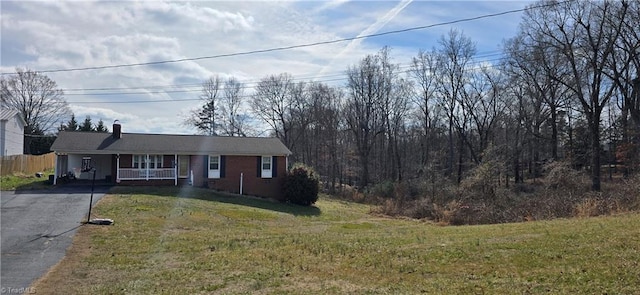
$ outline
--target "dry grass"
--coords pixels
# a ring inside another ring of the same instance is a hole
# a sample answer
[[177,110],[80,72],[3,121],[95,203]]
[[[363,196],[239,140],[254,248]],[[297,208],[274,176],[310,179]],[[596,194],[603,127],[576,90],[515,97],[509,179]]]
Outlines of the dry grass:
[[48,179],[48,174],[53,174],[53,170],[47,170],[43,172],[42,177],[36,177],[35,173],[33,174],[15,173],[11,175],[3,176],[0,177],[0,190],[19,190],[42,189],[51,188],[51,184],[49,184]]
[[420,219],[425,219],[449,225],[474,224],[490,224],[578,217],[588,217],[640,211],[640,175],[603,182],[601,192],[590,192],[590,182],[586,174],[574,170],[562,163],[553,163],[546,166],[546,176],[537,180],[536,183],[524,183],[505,187],[498,183],[493,175],[485,169],[478,169],[458,186],[449,182],[442,182],[436,187],[431,186],[423,180],[416,180],[406,183],[386,185],[380,187],[409,187],[409,189],[397,190],[404,193],[394,195],[392,188],[383,190],[392,196],[378,197],[375,212],[392,216],[402,216]]
[[592,218],[478,226],[442,227],[427,222],[386,218],[369,215],[370,206],[321,197],[316,207],[307,208],[255,199],[216,195],[206,190],[141,189],[131,192],[118,191],[104,197],[94,210],[99,217],[113,218],[116,222],[113,226],[82,226],[64,260],[33,285],[38,294],[363,294],[536,294],[540,293],[567,294],[632,294],[640,292],[640,265],[637,258],[640,251],[640,214],[629,214]]

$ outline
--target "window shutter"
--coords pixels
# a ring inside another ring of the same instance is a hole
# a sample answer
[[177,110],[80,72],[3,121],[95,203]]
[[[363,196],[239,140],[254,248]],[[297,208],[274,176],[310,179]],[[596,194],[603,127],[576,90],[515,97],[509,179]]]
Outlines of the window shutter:
[[204,156],[203,167],[203,175],[205,178],[206,179],[208,178],[209,162],[209,156],[207,155]]
[[262,170],[261,172],[262,164],[262,157],[260,156],[255,157],[257,158],[257,177],[259,177],[259,179],[262,175]]
[[272,177],[275,178],[277,177],[277,156],[272,156],[272,167],[271,165],[272,171]]
[[220,157],[219,170],[220,168],[220,178],[225,178],[226,162],[226,156],[222,155]]

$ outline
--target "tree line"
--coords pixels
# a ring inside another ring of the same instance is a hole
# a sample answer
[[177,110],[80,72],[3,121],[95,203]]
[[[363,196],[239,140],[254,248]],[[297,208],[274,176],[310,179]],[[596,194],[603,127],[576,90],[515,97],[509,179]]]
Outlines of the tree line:
[[74,114],[72,114],[70,120],[65,123],[60,123],[60,126],[56,129],[59,131],[72,131],[93,132],[97,132],[106,133],[110,131],[104,124],[103,120],[101,118],[95,125],[92,121],[91,117],[87,115],[82,123],[78,123],[76,119]]
[[[541,1],[525,11],[518,34],[503,42],[504,58],[495,64],[475,62],[477,51],[474,41],[455,29],[440,37],[436,47],[419,51],[406,71],[392,61],[389,46],[367,56],[346,70],[347,82],[343,87],[312,81],[297,81],[288,73],[270,75],[260,80],[248,102],[252,113],[269,127],[293,152],[292,160],[306,163],[315,168],[332,189],[343,183],[365,187],[376,183],[417,178],[442,179],[460,183],[472,170],[490,162],[496,182],[506,185],[540,177],[544,163],[567,160],[573,168],[590,170],[591,190],[601,189],[601,167],[620,170],[627,175],[638,169],[640,137],[640,16],[640,4],[636,1],[573,1],[557,2]],[[237,90],[245,87],[232,78],[223,86],[219,78],[215,77],[203,84],[204,108],[194,111],[190,123],[209,133],[235,136],[246,134],[233,119],[244,118],[238,112],[242,97]]]
[[[525,11],[517,35],[503,42],[504,57],[496,63],[478,62],[475,42],[455,28],[439,38],[436,47],[418,50],[408,67],[393,62],[389,46],[365,57],[346,69],[347,82],[342,86],[313,81],[298,81],[289,73],[270,74],[260,80],[252,93],[245,94],[245,85],[233,77],[225,79],[215,76],[202,83],[202,108],[194,109],[184,123],[208,135],[235,136],[257,135],[259,127],[252,122],[258,120],[264,124],[293,151],[291,162],[302,162],[313,167],[321,176],[324,184],[331,190],[347,184],[363,188],[386,181],[397,182],[415,179],[429,180],[434,185],[443,181],[458,184],[478,169],[489,169],[492,182],[505,186],[540,177],[545,163],[566,160],[574,169],[590,171],[592,190],[600,190],[603,165],[610,176],[614,168],[627,175],[637,172],[640,161],[640,17],[639,1],[540,1]],[[52,79],[34,72],[17,69],[16,75],[0,78],[2,107],[11,106],[19,109],[27,123],[25,138],[31,140],[53,129],[71,113],[61,91]],[[73,116],[56,129],[109,132],[101,121],[94,125],[89,117],[79,124]]]

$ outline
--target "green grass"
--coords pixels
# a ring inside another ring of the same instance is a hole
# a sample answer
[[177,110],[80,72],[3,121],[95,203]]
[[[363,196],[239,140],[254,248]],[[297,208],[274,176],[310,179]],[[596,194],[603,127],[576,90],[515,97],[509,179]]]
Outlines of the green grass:
[[53,170],[48,170],[43,172],[43,176],[40,178],[36,177],[35,174],[27,175],[19,173],[14,175],[4,176],[0,177],[0,190],[17,190],[40,189],[44,189],[52,187],[48,182],[48,175],[54,173]]
[[82,226],[66,258],[34,286],[40,295],[62,291],[68,294],[308,294],[312,293],[333,294],[482,294],[638,294],[640,290],[640,215],[632,213],[605,217],[479,226],[444,227],[421,221],[392,219],[369,214],[371,207],[321,197],[315,207],[301,207],[258,199],[218,195],[207,190],[193,189],[188,190],[143,188],[127,189],[116,188],[94,208],[95,217],[112,218],[116,223],[111,226]]

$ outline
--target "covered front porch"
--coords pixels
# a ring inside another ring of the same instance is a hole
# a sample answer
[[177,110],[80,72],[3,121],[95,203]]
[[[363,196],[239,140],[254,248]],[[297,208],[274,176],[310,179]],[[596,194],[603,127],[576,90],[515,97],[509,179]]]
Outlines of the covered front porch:
[[125,154],[57,154],[56,160],[54,184],[61,182],[68,182],[72,180],[87,180],[92,179],[95,173],[96,180],[121,184],[140,184],[149,181],[154,181],[165,185],[189,182],[190,168],[190,155],[181,155]]
[[95,173],[95,179],[100,181],[113,182],[113,170],[112,155],[100,154],[80,154],[56,153],[54,172],[55,176],[53,180],[53,185],[60,183],[60,182],[67,183],[73,180],[92,180]]

